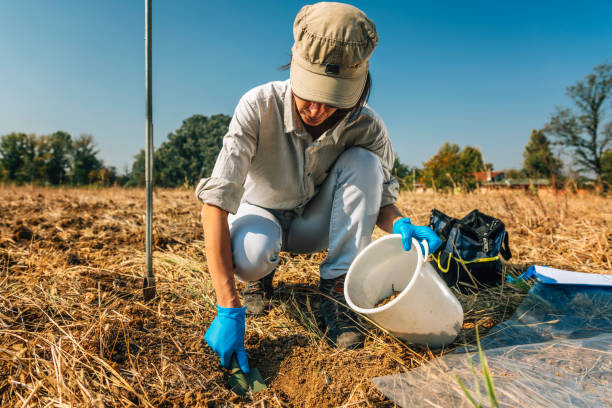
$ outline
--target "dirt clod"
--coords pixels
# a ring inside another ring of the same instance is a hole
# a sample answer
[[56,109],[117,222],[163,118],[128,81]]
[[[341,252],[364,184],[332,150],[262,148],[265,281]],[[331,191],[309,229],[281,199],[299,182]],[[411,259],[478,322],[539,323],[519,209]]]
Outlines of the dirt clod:
[[13,231],[12,237],[13,236],[14,241],[28,241],[32,239],[34,235],[32,230],[28,227],[24,225],[18,225]]

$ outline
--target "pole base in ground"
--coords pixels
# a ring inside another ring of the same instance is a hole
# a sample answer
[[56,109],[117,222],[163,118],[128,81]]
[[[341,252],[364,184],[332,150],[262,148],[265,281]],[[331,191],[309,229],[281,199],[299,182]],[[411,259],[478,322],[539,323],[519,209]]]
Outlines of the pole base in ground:
[[145,276],[143,280],[143,297],[145,301],[149,301],[156,297],[156,287],[155,278],[153,277]]

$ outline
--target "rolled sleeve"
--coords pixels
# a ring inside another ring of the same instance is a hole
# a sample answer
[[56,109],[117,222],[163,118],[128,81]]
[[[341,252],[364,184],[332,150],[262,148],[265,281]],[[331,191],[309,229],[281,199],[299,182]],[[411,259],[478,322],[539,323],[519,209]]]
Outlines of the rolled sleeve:
[[388,205],[394,204],[397,200],[398,195],[399,191],[399,182],[391,175],[390,181],[383,183],[382,196],[381,207],[384,207]]
[[203,203],[213,205],[218,207],[233,214],[235,214],[238,208],[242,196],[244,192],[243,186],[230,180],[219,178],[212,177],[201,179],[196,189],[196,197]]
[[256,111],[249,100],[250,93],[246,93],[239,102],[229,126],[227,134],[223,137],[223,144],[210,177],[201,179],[196,188],[196,198],[203,203],[214,205],[235,215],[244,192],[244,183],[253,157],[256,151],[258,135],[259,121]]

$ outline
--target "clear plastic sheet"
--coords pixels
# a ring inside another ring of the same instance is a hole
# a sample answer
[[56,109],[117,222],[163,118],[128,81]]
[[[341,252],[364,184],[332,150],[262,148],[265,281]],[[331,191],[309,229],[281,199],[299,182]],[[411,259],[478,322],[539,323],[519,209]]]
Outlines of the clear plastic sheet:
[[[491,372],[500,407],[612,407],[612,288],[588,286],[558,285],[536,283],[511,318],[493,328],[481,341]],[[464,383],[472,396],[477,399],[477,392],[470,359],[476,371],[483,405],[488,406],[478,354],[472,346],[466,353],[455,353],[446,355],[407,373],[375,378],[372,383],[384,394],[402,407],[473,407],[457,383],[457,377]]]

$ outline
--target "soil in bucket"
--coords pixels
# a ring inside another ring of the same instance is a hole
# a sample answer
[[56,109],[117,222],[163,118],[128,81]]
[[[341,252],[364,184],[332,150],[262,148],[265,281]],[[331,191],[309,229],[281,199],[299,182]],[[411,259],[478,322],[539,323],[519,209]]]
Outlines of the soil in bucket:
[[396,291],[392,284],[392,295],[383,299],[379,301],[375,304],[375,308],[377,308],[385,305],[389,303],[395,299],[401,292],[402,291]]

